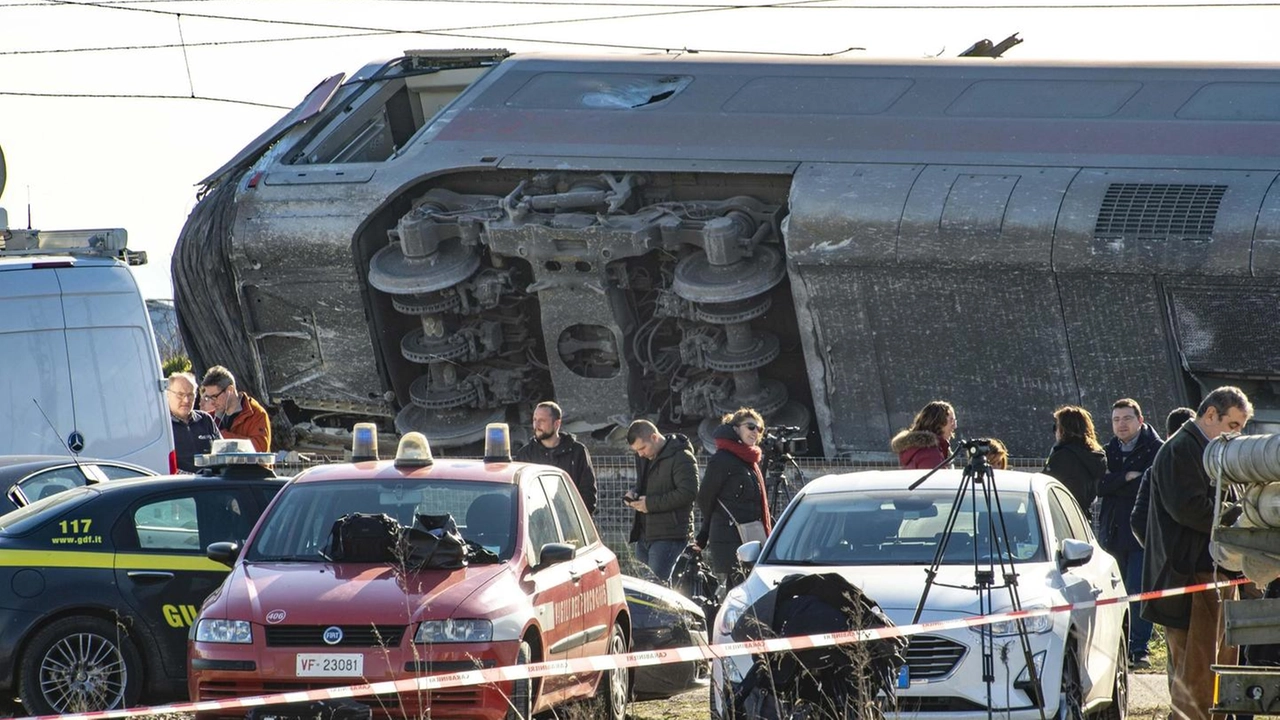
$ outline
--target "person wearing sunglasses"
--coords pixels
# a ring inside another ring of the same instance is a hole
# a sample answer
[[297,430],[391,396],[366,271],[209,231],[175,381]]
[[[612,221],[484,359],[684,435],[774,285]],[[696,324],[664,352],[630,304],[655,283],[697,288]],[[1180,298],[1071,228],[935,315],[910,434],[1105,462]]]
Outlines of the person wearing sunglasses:
[[763,539],[772,528],[765,486],[760,464],[762,453],[759,445],[765,433],[764,421],[760,413],[753,409],[744,407],[724,416],[721,424],[713,433],[716,449],[708,464],[696,498],[703,522],[695,540],[695,547],[709,552],[711,569],[720,577],[722,589],[729,589],[729,576],[736,563],[736,550],[743,543]]
[[893,437],[890,444],[892,451],[898,454],[900,468],[931,470],[946,461],[951,455],[950,441],[954,435],[957,426],[956,415],[952,406],[944,401],[936,400],[929,403],[916,414],[910,427],[901,431]]
[[234,375],[224,366],[215,366],[208,369],[201,382],[200,392],[201,408],[214,416],[224,439],[249,439],[257,452],[269,452],[271,445],[271,427],[268,415],[263,406],[245,392],[238,391]]

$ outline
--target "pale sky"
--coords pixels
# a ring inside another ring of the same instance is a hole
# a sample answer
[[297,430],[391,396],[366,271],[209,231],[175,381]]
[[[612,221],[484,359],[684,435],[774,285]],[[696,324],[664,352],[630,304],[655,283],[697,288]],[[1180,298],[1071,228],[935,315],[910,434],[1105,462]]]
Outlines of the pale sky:
[[[29,201],[33,228],[48,229],[126,227],[132,248],[148,251],[150,264],[134,270],[147,297],[172,297],[168,265],[175,240],[196,199],[196,183],[226,161],[297,102],[322,78],[340,72],[351,74],[370,61],[393,58],[410,48],[503,47],[514,51],[640,52],[644,50],[561,45],[564,41],[654,48],[830,54],[860,46],[843,57],[895,58],[953,57],[980,38],[998,41],[1017,31],[1025,41],[1005,55],[1010,60],[1069,60],[1275,62],[1280,71],[1275,29],[1280,26],[1280,4],[1104,5],[977,3],[905,4],[848,0],[773,2],[738,0],[733,8],[714,0],[637,0],[640,5],[598,0],[561,0],[558,4],[485,0],[252,0],[108,0],[94,3],[39,0],[0,0],[0,141],[9,173],[0,201],[13,227],[26,227]],[[76,95],[177,96],[183,99],[68,97]],[[277,109],[195,98],[191,95],[281,106]]]

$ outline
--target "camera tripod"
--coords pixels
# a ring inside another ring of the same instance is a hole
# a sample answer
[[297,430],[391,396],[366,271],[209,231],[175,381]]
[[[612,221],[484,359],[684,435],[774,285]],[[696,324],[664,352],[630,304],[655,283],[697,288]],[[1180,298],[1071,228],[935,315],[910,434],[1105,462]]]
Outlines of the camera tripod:
[[[993,592],[998,589],[1006,589],[1010,600],[1009,610],[1018,611],[1022,609],[1013,562],[1014,557],[993,472],[986,459],[990,447],[989,440],[960,441],[953,455],[908,487],[913,491],[938,470],[967,450],[970,454],[932,562],[926,571],[927,579],[911,623],[919,623],[931,589],[935,585],[974,590],[978,596],[978,614],[985,616],[994,612]],[[967,495],[974,529],[973,555],[974,585],[949,585],[937,581],[937,577]],[[1045,719],[1045,699],[1039,673],[1035,665],[1024,621],[1020,617],[1016,622],[1018,639],[1030,682],[1023,689],[1040,713],[1041,720]],[[995,638],[990,626],[980,626],[982,674],[986,689],[988,717],[994,717]],[[982,544],[977,541],[984,529],[990,540],[985,559],[981,556]],[[980,527],[980,503],[986,514],[986,527]]]
[[767,456],[764,477],[768,505],[771,516],[775,521],[785,509],[802,484],[799,480],[802,472],[793,455],[788,452]]

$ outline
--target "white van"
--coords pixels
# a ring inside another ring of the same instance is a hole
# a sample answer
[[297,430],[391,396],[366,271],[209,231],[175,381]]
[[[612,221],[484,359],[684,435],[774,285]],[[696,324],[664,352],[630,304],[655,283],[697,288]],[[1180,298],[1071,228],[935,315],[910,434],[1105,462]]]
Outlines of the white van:
[[145,264],[145,254],[128,251],[125,230],[36,231],[6,228],[5,213],[0,208],[0,408],[0,454],[74,454],[129,462],[169,474],[173,457],[172,433],[159,358],[147,309],[136,282],[126,264]]

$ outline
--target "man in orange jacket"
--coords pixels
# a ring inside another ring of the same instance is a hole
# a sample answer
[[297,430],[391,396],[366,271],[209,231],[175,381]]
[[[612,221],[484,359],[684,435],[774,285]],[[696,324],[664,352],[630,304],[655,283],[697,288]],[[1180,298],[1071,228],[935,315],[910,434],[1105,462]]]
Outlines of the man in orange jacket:
[[233,374],[224,366],[214,366],[207,371],[201,383],[200,394],[202,410],[214,416],[224,439],[249,438],[257,452],[269,452],[271,444],[271,427],[268,415],[263,406],[245,392],[238,391]]

